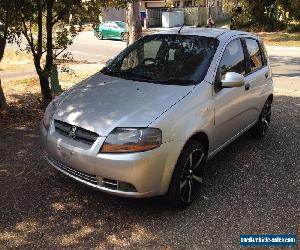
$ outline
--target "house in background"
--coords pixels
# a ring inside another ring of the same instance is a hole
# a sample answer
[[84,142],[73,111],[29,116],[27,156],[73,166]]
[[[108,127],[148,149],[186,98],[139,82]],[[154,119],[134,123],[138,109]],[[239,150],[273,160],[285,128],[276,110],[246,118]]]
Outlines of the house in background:
[[[184,21],[185,25],[201,25],[206,24],[207,19],[210,14],[216,22],[217,21],[228,19],[228,15],[222,11],[222,0],[173,0],[173,9],[185,12],[184,13]],[[144,27],[161,27],[162,23],[162,13],[168,10],[165,0],[140,0],[140,6],[141,20]],[[107,8],[103,10],[102,15],[99,21],[122,21],[126,22],[126,10],[124,9]]]
[[101,22],[110,21],[121,21],[126,22],[126,11],[125,9],[107,8],[105,9],[103,9],[100,19]]
[[[194,7],[206,7],[210,6],[211,7],[215,7],[219,6],[220,8],[222,5],[222,0],[209,0],[211,1],[205,0],[196,0],[198,1],[192,0],[173,0],[173,7],[175,8]],[[166,6],[166,1],[164,0],[140,0],[141,4],[140,7],[141,11],[144,11],[145,9],[156,8],[165,8]]]

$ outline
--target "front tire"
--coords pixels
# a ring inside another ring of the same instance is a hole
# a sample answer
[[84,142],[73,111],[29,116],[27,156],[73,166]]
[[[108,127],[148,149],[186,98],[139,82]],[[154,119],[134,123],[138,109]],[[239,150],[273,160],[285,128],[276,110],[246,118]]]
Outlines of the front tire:
[[182,208],[190,205],[196,198],[202,185],[203,178],[204,166],[206,159],[206,153],[201,143],[193,140],[188,143],[184,148],[180,155],[177,163],[174,170],[169,189],[166,195],[167,201],[176,207],[180,207]]
[[270,99],[268,99],[265,104],[262,110],[258,120],[256,124],[251,128],[250,132],[252,135],[253,136],[258,139],[262,139],[266,134],[266,133],[270,126],[271,116],[271,110],[272,100]]
[[103,34],[101,32],[98,32],[97,31],[96,36],[99,40],[103,40]]

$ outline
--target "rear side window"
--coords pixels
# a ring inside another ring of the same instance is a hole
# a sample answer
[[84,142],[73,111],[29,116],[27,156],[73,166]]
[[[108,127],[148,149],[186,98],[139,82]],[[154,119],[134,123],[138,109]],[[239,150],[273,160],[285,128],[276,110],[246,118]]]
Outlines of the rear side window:
[[267,52],[265,47],[263,43],[261,41],[260,43],[260,47],[262,54],[263,60],[263,64],[264,66],[268,65],[268,61]]
[[259,69],[264,66],[262,54],[258,43],[256,40],[252,39],[245,39],[246,44],[249,55],[250,65],[251,72],[255,71]]
[[224,79],[226,73],[229,72],[233,72],[245,75],[246,68],[245,65],[245,60],[243,48],[240,38],[232,41],[227,45],[225,50],[219,67],[220,69],[221,75],[221,79]]

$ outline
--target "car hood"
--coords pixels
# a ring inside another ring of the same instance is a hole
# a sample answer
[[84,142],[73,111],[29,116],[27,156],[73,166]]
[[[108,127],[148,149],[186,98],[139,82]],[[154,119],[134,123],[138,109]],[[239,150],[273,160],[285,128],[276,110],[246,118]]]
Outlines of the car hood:
[[97,133],[101,136],[106,136],[116,127],[146,127],[174,104],[186,96],[192,90],[194,86],[187,86],[167,85],[145,82],[140,82],[113,77],[98,73],[77,85],[64,94],[60,101],[54,116],[54,118],[86,129]]

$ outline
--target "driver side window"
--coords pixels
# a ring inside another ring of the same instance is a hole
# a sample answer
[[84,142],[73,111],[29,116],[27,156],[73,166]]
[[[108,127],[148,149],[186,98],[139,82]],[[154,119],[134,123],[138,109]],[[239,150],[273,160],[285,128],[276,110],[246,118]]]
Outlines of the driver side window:
[[243,48],[242,44],[240,39],[236,39],[232,41],[227,45],[222,58],[219,67],[222,81],[225,77],[226,72],[233,72],[245,75],[246,72],[245,59]]

